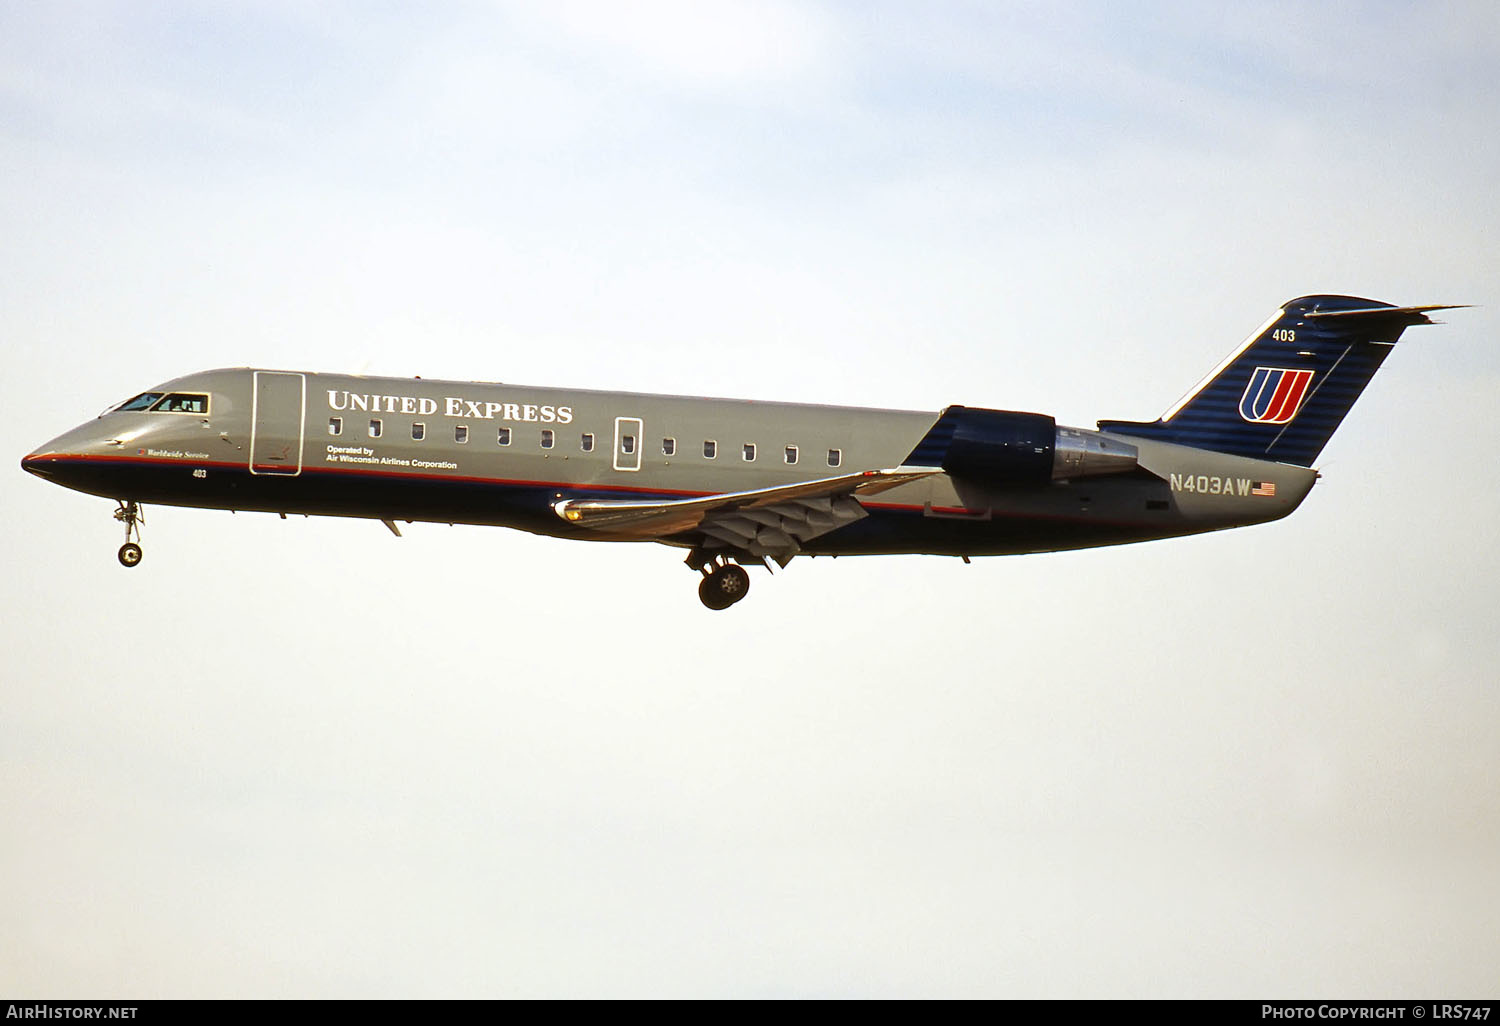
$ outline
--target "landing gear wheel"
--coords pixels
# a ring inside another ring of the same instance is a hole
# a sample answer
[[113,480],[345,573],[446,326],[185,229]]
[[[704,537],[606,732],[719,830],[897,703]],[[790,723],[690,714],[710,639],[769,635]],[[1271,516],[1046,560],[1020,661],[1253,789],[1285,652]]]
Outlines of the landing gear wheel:
[[718,610],[725,609],[744,598],[749,590],[749,576],[743,568],[734,564],[726,563],[704,577],[699,586],[699,598],[708,609]]
[[125,543],[118,551],[118,559],[122,566],[132,568],[139,564],[143,555],[141,547],[138,543],[140,536],[140,525],[144,520],[143,510],[136,502],[128,500],[119,500],[119,506],[114,512],[114,518],[125,525]]

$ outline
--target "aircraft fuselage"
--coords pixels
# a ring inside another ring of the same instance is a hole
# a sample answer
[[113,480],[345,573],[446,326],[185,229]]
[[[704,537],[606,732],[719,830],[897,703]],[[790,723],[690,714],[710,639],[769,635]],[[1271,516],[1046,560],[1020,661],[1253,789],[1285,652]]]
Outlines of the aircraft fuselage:
[[[762,489],[869,469],[901,467],[941,420],[938,413],[247,369],[215,370],[168,381],[147,394],[206,396],[206,405],[182,410],[116,409],[41,446],[23,462],[27,470],[74,489],[123,501],[221,509],[505,526],[563,538],[624,540],[564,521],[555,510],[561,500],[673,500]],[[1046,551],[1139,541],[1274,520],[1295,510],[1317,477],[1307,468],[1138,439],[1117,439],[1138,452],[1135,472],[997,484],[942,472],[911,481],[861,502],[868,516],[802,543],[802,554],[922,553],[970,556]],[[690,540],[662,537],[654,540],[689,546]]]
[[653,541],[686,548],[705,606],[723,610],[744,597],[750,581],[742,565],[786,564],[796,556],[919,553],[964,557],[1076,549],[1198,533],[1277,520],[1297,508],[1319,477],[1312,465],[1404,332],[1450,305],[1401,306],[1344,295],[1307,295],[1289,301],[1156,421],[1100,420],[1098,430],[1064,427],[1047,415],[952,405],[937,413],[239,368],[209,371],[168,382],[53,440],[23,459],[23,469],[68,487],[116,499],[127,536],[118,558],[127,567],[139,563],[140,503],[379,519],[398,534],[397,520],[494,525],[585,541]]

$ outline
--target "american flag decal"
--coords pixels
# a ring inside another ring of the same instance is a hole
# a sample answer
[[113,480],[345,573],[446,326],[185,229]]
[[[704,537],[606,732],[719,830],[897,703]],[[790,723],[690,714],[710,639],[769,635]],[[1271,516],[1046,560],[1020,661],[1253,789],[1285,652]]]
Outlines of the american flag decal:
[[1276,486],[1274,482],[1252,482],[1251,494],[1255,496],[1274,497],[1276,493]]
[[1313,370],[1257,367],[1240,400],[1239,412],[1246,422],[1276,425],[1288,423],[1294,418],[1307,393],[1313,374]]

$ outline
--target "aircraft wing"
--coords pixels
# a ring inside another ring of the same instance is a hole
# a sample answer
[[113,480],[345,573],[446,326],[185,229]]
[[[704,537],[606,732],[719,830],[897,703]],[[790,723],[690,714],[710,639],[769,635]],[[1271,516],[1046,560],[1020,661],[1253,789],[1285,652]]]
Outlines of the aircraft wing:
[[769,556],[785,565],[800,548],[801,543],[869,515],[857,500],[921,478],[944,472],[939,467],[905,467],[867,471],[770,488],[669,501],[564,500],[554,504],[554,512],[564,520],[621,539],[660,539],[681,534],[696,533],[729,549],[759,558]]

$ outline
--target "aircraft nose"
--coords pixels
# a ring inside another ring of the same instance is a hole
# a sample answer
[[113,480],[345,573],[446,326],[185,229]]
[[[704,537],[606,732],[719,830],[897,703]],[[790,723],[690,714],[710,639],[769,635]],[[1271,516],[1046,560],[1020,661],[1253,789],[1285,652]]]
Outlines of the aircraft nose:
[[116,450],[120,442],[100,439],[98,428],[92,424],[86,424],[65,433],[38,446],[21,460],[22,469],[45,480],[71,487],[75,478],[86,469],[87,457],[99,455]]
[[21,465],[23,470],[45,479],[51,477],[56,468],[57,460],[56,454],[52,453],[35,452],[22,458]]

